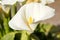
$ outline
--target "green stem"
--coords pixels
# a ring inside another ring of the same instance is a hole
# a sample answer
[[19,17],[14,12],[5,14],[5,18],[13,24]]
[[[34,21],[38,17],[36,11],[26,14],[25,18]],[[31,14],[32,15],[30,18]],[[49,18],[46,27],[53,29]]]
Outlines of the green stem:
[[14,16],[16,12],[16,8],[14,4],[12,7],[11,5],[11,17],[13,17]]
[[0,40],[2,36],[1,34],[1,30],[0,32]]
[[3,23],[5,31],[5,33],[8,33],[9,31],[8,20],[9,19],[5,18],[3,20],[4,23]]

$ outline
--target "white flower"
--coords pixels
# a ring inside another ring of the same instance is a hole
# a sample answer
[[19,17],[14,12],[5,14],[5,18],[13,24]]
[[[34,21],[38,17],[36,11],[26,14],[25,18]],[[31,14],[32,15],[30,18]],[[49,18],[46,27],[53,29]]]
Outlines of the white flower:
[[54,16],[55,15],[54,11],[55,13],[55,9],[52,8],[41,4],[39,3],[31,3],[27,4],[21,7],[15,16],[9,21],[9,25],[12,29],[17,30],[27,30],[32,32],[33,31],[34,31],[38,23],[38,21],[40,21],[48,19]]
[[40,0],[43,5],[45,4],[49,4],[54,2],[56,0]]
[[16,3],[17,2],[22,2],[26,0],[3,0],[1,1],[3,5],[12,5]]
[[[3,12],[4,10],[7,14],[10,9],[11,7],[12,4],[13,5],[17,2],[22,2],[26,0],[1,0],[0,3],[1,7],[2,5]],[[6,6],[6,5],[10,5],[10,6]],[[7,8],[7,12],[6,10]]]

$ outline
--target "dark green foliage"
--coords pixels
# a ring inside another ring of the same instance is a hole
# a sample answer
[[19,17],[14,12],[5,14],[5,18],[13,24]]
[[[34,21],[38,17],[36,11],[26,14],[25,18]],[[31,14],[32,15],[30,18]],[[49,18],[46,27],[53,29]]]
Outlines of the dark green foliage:
[[21,38],[21,33],[16,33],[15,36],[14,40],[20,40]]

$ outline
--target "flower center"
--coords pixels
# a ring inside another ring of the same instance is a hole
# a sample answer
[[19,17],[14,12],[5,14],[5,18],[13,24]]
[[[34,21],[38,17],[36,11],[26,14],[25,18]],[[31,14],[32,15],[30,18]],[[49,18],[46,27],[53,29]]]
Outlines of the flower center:
[[29,17],[28,22],[30,24],[32,24],[33,20],[33,18],[31,17]]

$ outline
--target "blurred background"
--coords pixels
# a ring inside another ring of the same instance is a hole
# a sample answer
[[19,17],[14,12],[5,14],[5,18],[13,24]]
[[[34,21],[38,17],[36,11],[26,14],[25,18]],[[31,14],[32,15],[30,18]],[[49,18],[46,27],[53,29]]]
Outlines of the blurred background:
[[46,23],[50,23],[56,25],[60,25],[60,0],[55,0],[55,2],[48,5],[50,6],[56,10],[55,15],[53,18],[43,21]]
[[[14,30],[9,27],[8,23],[11,19],[16,13],[22,5],[19,4],[21,3],[17,3],[12,6],[11,5],[11,10],[8,4],[7,6],[6,4],[5,9],[3,12],[1,4],[0,6],[0,40],[60,40],[60,0],[55,0],[55,2],[48,5],[49,6],[55,9],[56,10],[55,15],[55,16],[50,19],[42,21],[42,22],[38,24],[36,29],[35,30],[32,34],[28,34],[30,33],[24,30],[21,30],[17,31],[19,30]],[[27,2],[26,1],[22,3],[23,5]]]

